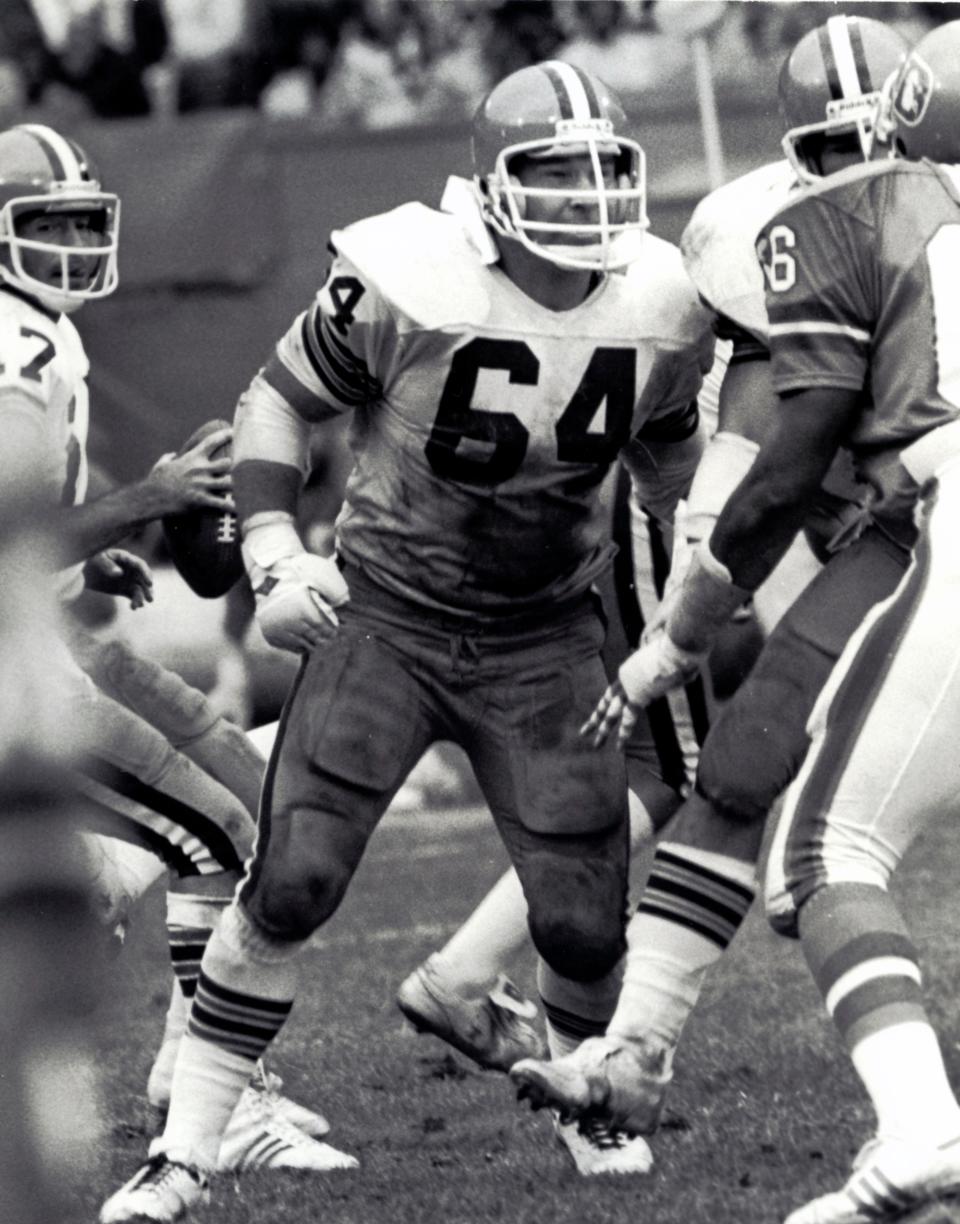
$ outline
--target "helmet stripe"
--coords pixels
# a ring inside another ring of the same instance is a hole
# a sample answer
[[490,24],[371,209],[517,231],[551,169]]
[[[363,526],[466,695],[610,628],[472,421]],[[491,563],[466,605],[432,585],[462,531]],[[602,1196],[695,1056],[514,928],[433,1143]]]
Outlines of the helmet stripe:
[[827,27],[841,90],[840,98],[855,98],[865,92],[859,77],[850,35],[850,22],[842,15],[828,18]]
[[[542,65],[554,89],[563,119],[582,119],[592,117],[590,98],[584,86],[581,73],[565,62],[554,60]],[[595,98],[592,89],[589,93]]]
[[818,40],[827,78],[827,85],[831,99],[837,99],[843,96],[839,75],[829,33],[829,24],[836,18],[830,18],[827,23],[818,30]]
[[849,35],[857,74],[860,84],[861,92],[868,93],[880,87],[881,81],[875,85],[872,80],[863,42],[862,29],[858,19],[852,19],[849,25]]
[[20,125],[21,130],[28,132],[35,140],[49,163],[54,178],[61,182],[78,184],[84,181],[79,162],[69,141],[47,126],[36,124]]

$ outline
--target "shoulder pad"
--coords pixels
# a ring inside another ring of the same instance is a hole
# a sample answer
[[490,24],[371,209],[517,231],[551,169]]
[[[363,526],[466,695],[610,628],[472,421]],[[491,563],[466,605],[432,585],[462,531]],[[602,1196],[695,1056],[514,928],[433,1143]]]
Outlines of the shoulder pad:
[[356,222],[330,236],[335,249],[349,259],[363,279],[378,291],[379,295],[415,325],[431,330],[453,323],[481,322],[487,315],[489,297],[485,282],[488,274],[457,218],[418,203],[408,203],[386,213]]
[[838,171],[817,182],[808,184],[784,201],[779,208],[768,220],[807,199],[822,199],[833,206],[846,210],[855,208],[873,183],[879,180],[903,176],[925,175],[931,173],[931,166],[922,162],[899,160],[886,160],[872,163],[859,163]]
[[647,335],[682,344],[697,340],[710,326],[710,316],[700,300],[695,287],[684,268],[679,247],[650,233],[642,236],[642,249],[638,258],[626,267],[622,273],[629,296],[632,324],[638,335]]
[[793,171],[788,162],[781,161],[763,166],[713,191],[698,204],[681,238],[681,249],[685,266],[702,298],[718,313],[725,315],[765,343],[768,335],[763,280],[753,244],[762,225],[786,203],[797,186]]

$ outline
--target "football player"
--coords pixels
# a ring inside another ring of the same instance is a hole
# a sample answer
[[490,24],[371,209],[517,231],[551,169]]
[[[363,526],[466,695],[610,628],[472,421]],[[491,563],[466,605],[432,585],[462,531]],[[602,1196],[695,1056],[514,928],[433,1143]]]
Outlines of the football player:
[[[766,814],[799,768],[808,747],[807,718],[836,658],[869,609],[894,589],[909,560],[910,526],[873,501],[869,484],[856,478],[842,452],[807,511],[803,525],[823,566],[778,620],[748,678],[714,719],[703,748],[694,789],[656,852],[647,886],[631,924],[623,992],[606,1037],[586,1043],[573,1057],[551,1065],[522,1061],[512,1072],[520,1090],[536,1105],[550,1100],[573,1112],[604,1104],[632,1130],[655,1130],[682,1028],[696,1001],[705,975],[731,941],[753,901],[757,860]],[[873,19],[837,16],[802,37],[784,61],[778,86],[787,160],[765,166],[713,192],[696,209],[681,241],[687,270],[716,313],[718,334],[732,341],[731,362],[720,392],[720,424],[696,473],[683,518],[690,549],[708,536],[722,506],[746,474],[780,414],[769,362],[770,330],[764,298],[764,279],[752,248],[760,225],[799,189],[873,155],[873,123],[882,84],[902,61],[908,48],[899,34]],[[621,737],[634,714],[616,682],[588,731],[603,736],[622,718]],[[776,230],[773,275],[790,278],[788,238]],[[629,660],[621,679],[637,664]]]
[[[134,528],[160,516],[194,507],[222,508],[231,504],[229,461],[208,458],[230,431],[221,431],[180,456],[166,456],[142,479],[87,502],[88,359],[69,316],[86,302],[106,296],[116,288],[120,200],[102,189],[86,155],[74,142],[43,125],[21,125],[0,133],[0,412],[5,442],[0,460],[5,483],[26,467],[39,471],[61,565],[56,584],[66,610],[84,587],[128,598],[135,608],[152,597],[150,571],[139,558],[113,546]],[[174,1043],[183,996],[191,995],[202,949],[216,916],[231,895],[253,843],[255,813],[263,761],[240,730],[217,716],[203,696],[171,673],[137,658],[120,643],[93,641],[68,622],[65,648],[51,657],[77,752],[78,788],[91,799],[85,817],[93,883],[111,919],[119,918],[125,900],[140,895],[165,866],[175,874],[169,891],[168,930],[176,978],[165,1046]],[[282,1128],[263,1164],[327,1159],[325,1148],[287,1125],[286,1102],[265,1121],[273,1083],[262,1076],[263,1092],[250,1098],[235,1120],[230,1164],[254,1163],[267,1126]],[[172,1068],[163,1048],[151,1075],[150,1097],[162,1107]]]
[[[332,266],[314,302],[294,322],[240,401],[236,419],[234,485],[258,621],[268,641],[304,654],[267,770],[257,848],[240,891],[207,947],[186,1037],[179,1048],[167,1127],[150,1160],[102,1209],[103,1222],[174,1218],[202,1199],[221,1133],[254,1064],[284,1023],[295,996],[298,954],[314,931],[336,910],[377,820],[431,742],[447,738],[464,746],[524,888],[533,940],[547,968],[585,1017],[598,1017],[611,1000],[611,977],[623,951],[628,859],[626,776],[616,749],[593,753],[577,729],[604,684],[603,625],[591,587],[613,555],[600,485],[621,452],[641,490],[639,502],[665,514],[688,481],[701,450],[695,397],[714,350],[710,323],[673,247],[646,234],[644,157],[616,100],[598,78],[554,60],[511,74],[489,93],[474,120],[475,181],[450,180],[440,211],[412,203],[334,233]],[[337,525],[335,558],[307,553],[293,524],[312,422],[351,411],[353,466]],[[582,1171],[645,1169],[647,1145],[603,1128],[563,1124],[559,1131]],[[574,1043],[551,1027],[550,1041],[560,1051]],[[195,1089],[216,1082],[216,1099]]]
[[898,1217],[929,1201],[960,1192],[960,1113],[923,1000],[918,955],[888,885],[911,841],[933,815],[956,811],[960,777],[952,748],[960,715],[955,597],[960,581],[954,540],[960,468],[960,380],[954,286],[960,228],[960,22],[950,22],[924,35],[885,89],[877,124],[897,158],[845,171],[789,201],[762,229],[756,246],[766,275],[773,383],[782,404],[778,424],[696,555],[663,634],[648,646],[641,683],[623,685],[632,701],[655,693],[707,646],[717,617],[761,581],[797,529],[838,446],[845,445],[875,492],[875,507],[904,544],[913,539],[912,562],[893,593],[874,607],[846,645],[811,713],[811,748],[785,799],[772,846],[766,883],[767,909],[776,930],[800,937],[809,967],[876,1112],[876,1133],[862,1149],[844,1186],[791,1212],[786,1224],[857,1224]]
[[[483,1067],[504,1071],[524,1057],[544,1057],[537,1004],[521,995],[506,974],[528,942],[527,907],[515,868],[503,875],[443,947],[433,953],[402,982],[397,995],[397,1005],[417,1030],[441,1038]],[[698,675],[647,709],[625,746],[630,811],[631,879],[637,889],[649,867],[651,838],[673,816],[693,782],[699,748],[707,729],[711,682]],[[649,514],[636,500],[626,469],[620,466],[613,491],[612,534],[619,548],[612,567],[597,583],[609,622],[604,652],[608,675],[614,676],[619,665],[638,644],[645,625],[655,619],[669,573],[671,525]],[[554,994],[540,996],[551,1026],[576,1040],[601,1033],[603,1025],[580,1014],[556,993],[559,983],[552,982]],[[732,625],[732,646],[725,653],[727,671],[746,672],[755,656],[760,632],[752,616],[743,625]],[[708,434],[716,425],[718,392],[726,367],[729,344],[721,344],[697,400]],[[711,652],[711,665],[720,657],[716,649]]]

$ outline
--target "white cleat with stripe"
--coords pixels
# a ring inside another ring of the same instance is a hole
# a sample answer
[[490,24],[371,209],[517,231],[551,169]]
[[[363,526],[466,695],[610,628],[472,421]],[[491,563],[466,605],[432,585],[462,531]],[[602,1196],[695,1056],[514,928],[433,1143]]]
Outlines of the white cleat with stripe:
[[356,1158],[310,1136],[291,1122],[284,1108],[285,1101],[260,1084],[252,1083],[244,1091],[234,1111],[222,1140],[217,1165],[217,1171],[239,1171],[257,1168],[287,1168],[318,1172],[353,1169],[360,1165]]
[[876,1137],[868,1142],[858,1155],[850,1178],[841,1190],[814,1199],[788,1216],[784,1224],[869,1224],[898,1219],[907,1212],[931,1202],[960,1197],[960,1137],[944,1147],[932,1148],[901,1140]]

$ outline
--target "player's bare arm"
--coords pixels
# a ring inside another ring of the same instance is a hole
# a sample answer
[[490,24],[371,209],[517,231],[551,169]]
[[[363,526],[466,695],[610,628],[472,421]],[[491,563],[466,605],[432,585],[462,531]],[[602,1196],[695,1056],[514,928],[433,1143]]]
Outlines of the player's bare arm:
[[764,581],[787,550],[804,519],[861,400],[858,392],[841,388],[813,388],[790,395],[781,402],[777,422],[748,474],[732,494],[720,515],[709,543],[715,558],[728,568],[734,583],[752,591]]
[[65,564],[85,559],[116,544],[138,528],[164,516],[195,507],[223,509],[232,507],[230,459],[210,457],[230,436],[230,430],[221,430],[209,435],[184,455],[165,455],[143,479],[119,488],[79,506],[63,507],[56,512],[55,527],[63,543]]

